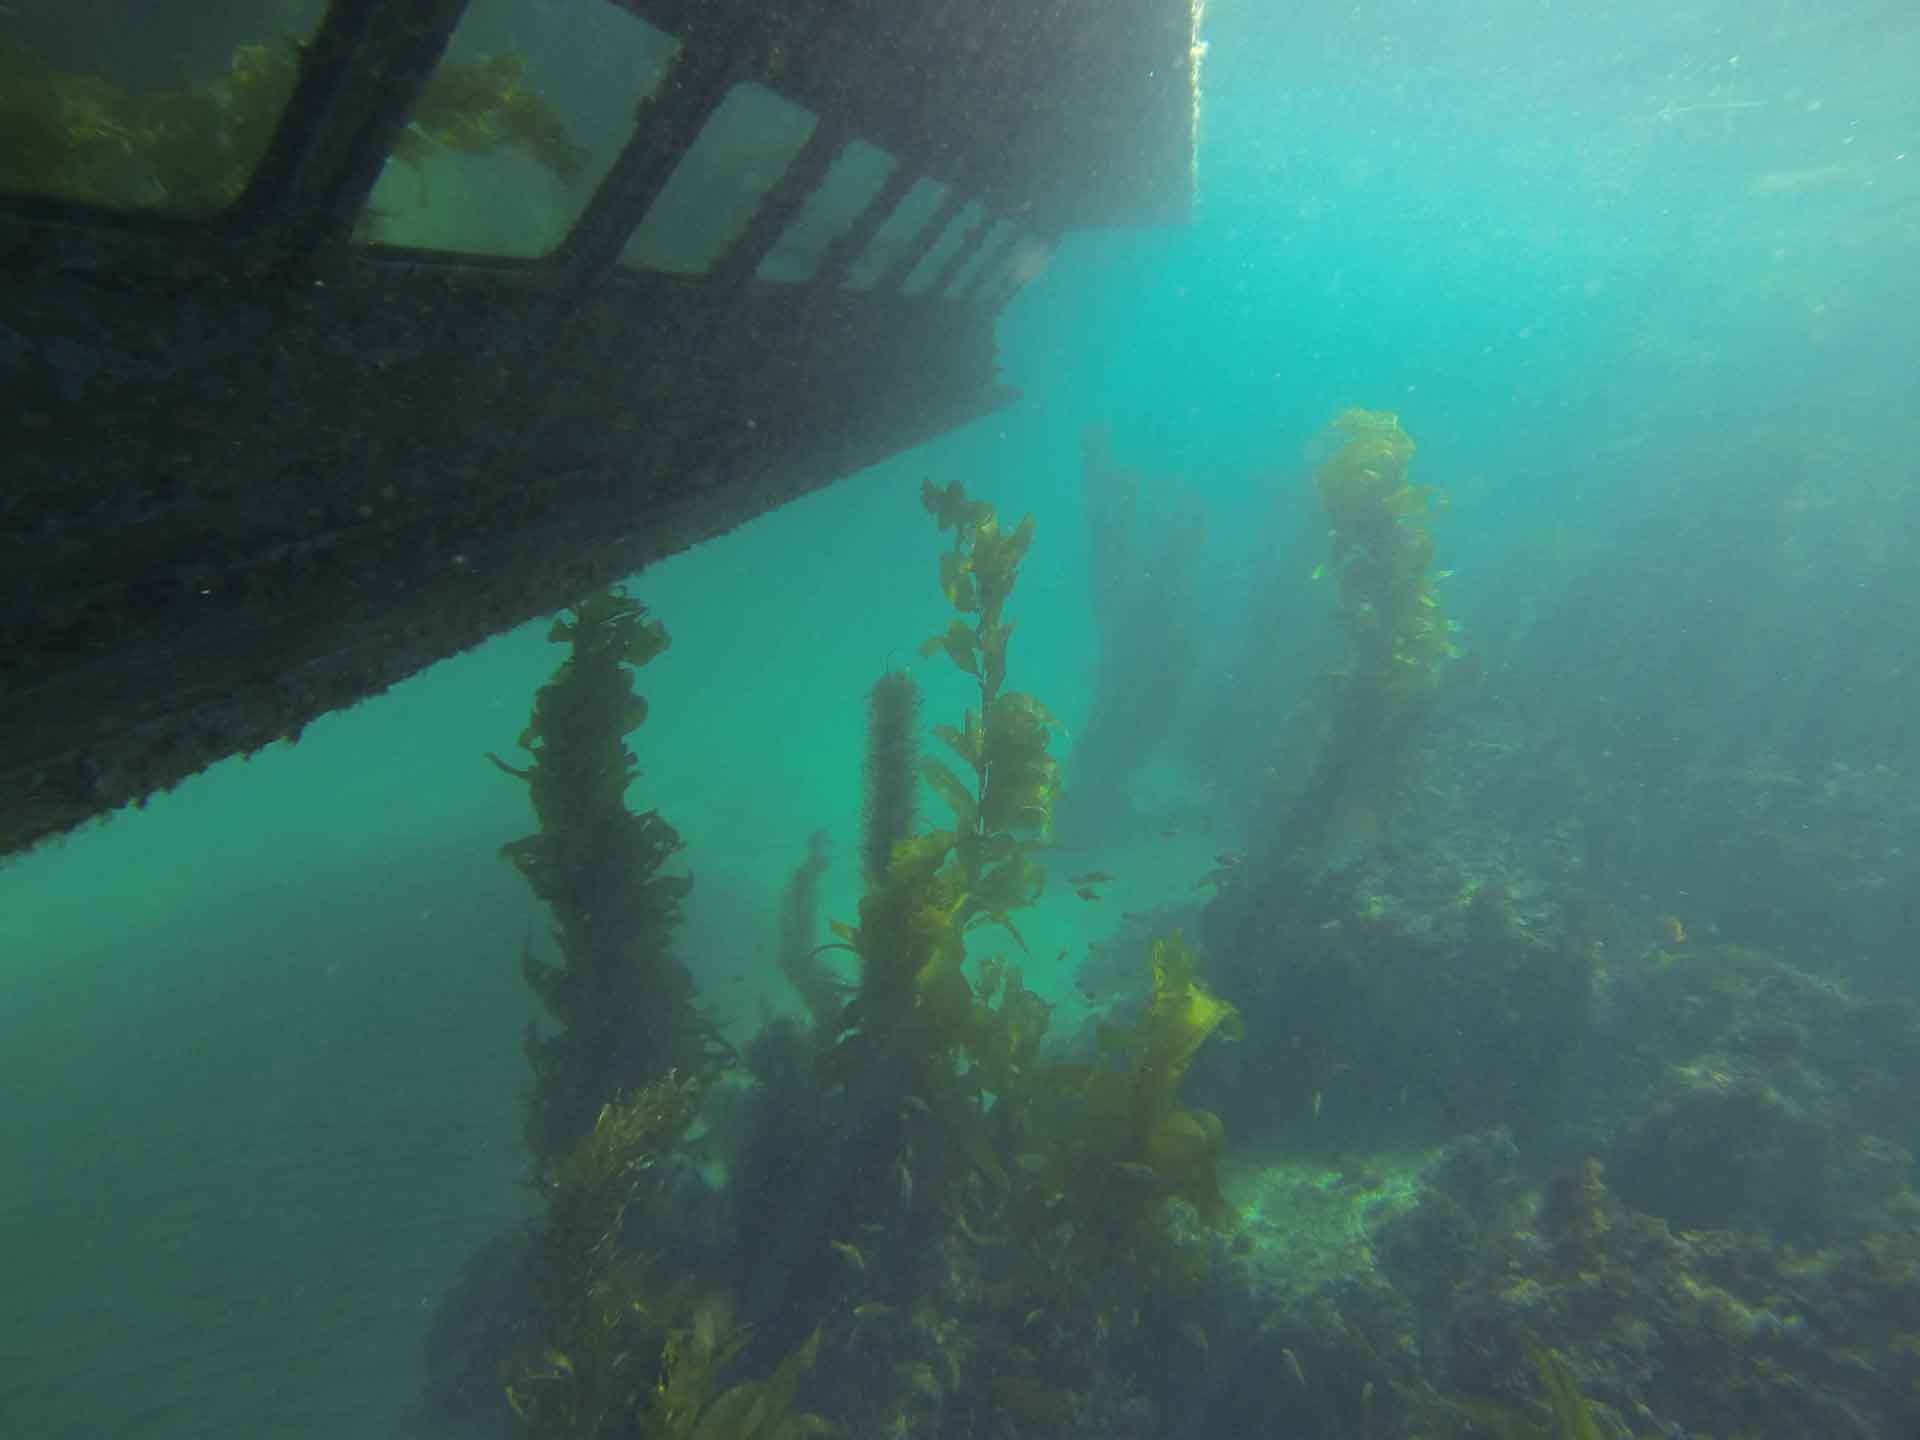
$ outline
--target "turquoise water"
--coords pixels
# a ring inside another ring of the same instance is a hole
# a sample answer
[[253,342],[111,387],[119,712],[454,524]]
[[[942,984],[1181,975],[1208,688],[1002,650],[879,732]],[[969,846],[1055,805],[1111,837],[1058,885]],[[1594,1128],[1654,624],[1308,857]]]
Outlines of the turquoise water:
[[[640,679],[652,717],[632,741],[644,773],[630,798],[678,826],[695,886],[680,947],[708,1006],[736,1039],[796,1005],[772,967],[781,889],[816,827],[837,839],[822,913],[853,916],[865,688],[947,621],[919,480],[959,478],[1006,514],[1034,513],[1039,537],[1016,594],[1012,683],[1049,701],[1072,734],[1086,717],[1096,655],[1078,458],[1082,426],[1112,421],[1119,453],[1205,502],[1212,548],[1197,607],[1222,642],[1239,621],[1275,508],[1312,536],[1311,459],[1324,424],[1347,405],[1395,411],[1420,444],[1419,477],[1451,492],[1441,541],[1465,635],[1515,665],[1568,575],[1616,564],[1631,589],[1647,557],[1612,551],[1625,527],[1685,535],[1688,494],[1725,488],[1747,445],[1809,457],[1813,507],[1845,512],[1871,490],[1914,485],[1920,254],[1920,25],[1897,5],[1629,6],[1595,19],[1564,6],[1400,1],[1306,21],[1223,2],[1210,15],[1197,218],[1186,231],[1073,236],[1004,316],[1001,354],[1018,406],[661,565],[632,582],[674,641]],[[425,1325],[464,1259],[534,1202],[524,1184],[521,942],[547,922],[498,848],[532,828],[525,792],[483,759],[511,747],[558,656],[541,622],[448,661],[381,697],[1,869],[0,1227],[8,1300],[0,1309],[0,1412],[22,1437],[396,1434],[415,1395]],[[1228,804],[1167,754],[1139,780],[1140,807],[1175,819],[1072,856],[1121,877],[1097,904],[1059,884],[1024,922],[1035,986],[1074,1006],[1073,972],[1120,912],[1188,899],[1229,836]],[[1713,591],[1706,604],[1799,613],[1846,598],[1824,573],[1803,590]],[[964,678],[917,660],[930,721],[965,708]],[[1299,625],[1326,625],[1324,606],[1302,570]]]

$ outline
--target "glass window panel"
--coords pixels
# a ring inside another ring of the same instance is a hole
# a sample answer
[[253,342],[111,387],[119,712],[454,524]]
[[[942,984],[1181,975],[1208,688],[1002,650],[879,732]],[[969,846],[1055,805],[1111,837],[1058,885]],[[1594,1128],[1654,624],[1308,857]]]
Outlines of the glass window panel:
[[842,237],[868,208],[897,163],[890,154],[864,141],[855,140],[845,147],[831,165],[821,185],[809,197],[759,267],[758,278],[792,284],[813,279],[831,245]]
[[1051,258],[1051,249],[1039,238],[1023,231],[1015,236],[1004,257],[985,273],[979,288],[979,297],[986,300],[1012,297],[1043,272]]
[[989,232],[956,274],[945,293],[949,299],[964,296],[984,269],[996,263],[1015,231],[1014,225],[1004,218],[995,222]]
[[360,238],[390,244],[489,255],[529,257],[547,254],[562,240],[633,133],[635,105],[660,86],[678,48],[677,40],[612,3],[530,4],[523,0],[473,0],[370,197]]
[[911,247],[944,201],[950,187],[940,182],[922,178],[916,182],[878,229],[852,268],[848,283],[853,289],[871,289]]
[[216,212],[238,198],[264,154],[295,86],[298,44],[311,37],[325,13],[327,0],[271,0],[256,7],[182,12],[163,18],[134,0],[0,5],[0,191],[49,196],[118,208],[199,216]]
[[969,201],[955,213],[940,237],[910,273],[902,288],[903,294],[920,295],[930,288],[967,238],[984,219],[984,207],[977,201]]
[[811,112],[756,84],[736,86],[716,109],[623,249],[621,263],[640,268],[690,274],[703,273],[750,221],[767,193],[787,170],[818,122]]

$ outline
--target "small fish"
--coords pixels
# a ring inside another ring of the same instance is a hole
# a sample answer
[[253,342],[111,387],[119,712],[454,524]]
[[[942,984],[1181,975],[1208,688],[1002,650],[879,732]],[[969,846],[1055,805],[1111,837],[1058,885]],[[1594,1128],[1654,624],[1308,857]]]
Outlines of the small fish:
[[1076,890],[1076,895],[1084,901],[1098,901],[1103,898],[1098,891],[1089,886],[1082,886]]
[[855,1306],[852,1312],[856,1319],[864,1320],[888,1318],[896,1314],[896,1307],[885,1302],[869,1301]]
[[1327,568],[1324,563],[1316,566],[1310,575],[1310,581],[1318,581],[1324,578],[1327,573]]
[[1150,1184],[1158,1181],[1159,1177],[1157,1171],[1150,1165],[1135,1161],[1120,1161],[1111,1165],[1110,1169],[1116,1176],[1140,1183]]
[[1292,1349],[1284,1348],[1281,1352],[1283,1367],[1290,1381],[1301,1390],[1307,1389],[1307,1381],[1303,1367],[1298,1357]]
[[830,1242],[833,1249],[842,1255],[856,1270],[865,1271],[867,1267],[865,1257],[856,1246],[846,1241],[835,1240]]
[[911,1094],[905,1094],[900,1097],[900,1104],[906,1109],[923,1116],[931,1114],[931,1108],[925,1100],[917,1095]]
[[1312,1096],[1312,1119],[1318,1121],[1321,1116],[1324,1100],[1324,1092],[1316,1089]]
[[1041,1174],[1047,1169],[1048,1162],[1045,1156],[1037,1152],[1025,1152],[1015,1156],[1015,1164],[1022,1170],[1030,1174]]
[[1069,883],[1077,885],[1090,884],[1101,884],[1113,881],[1116,877],[1109,872],[1094,870],[1070,877]]
[[1242,863],[1244,856],[1236,853],[1224,852],[1215,855],[1214,862],[1224,868],[1235,868]]
[[1178,1326],[1179,1332],[1192,1346],[1204,1355],[1209,1351],[1208,1339],[1203,1329],[1196,1323],[1190,1320],[1182,1320]]
[[1655,924],[1663,941],[1668,944],[1681,945],[1685,944],[1688,938],[1687,931],[1679,917],[1669,914],[1655,917]]

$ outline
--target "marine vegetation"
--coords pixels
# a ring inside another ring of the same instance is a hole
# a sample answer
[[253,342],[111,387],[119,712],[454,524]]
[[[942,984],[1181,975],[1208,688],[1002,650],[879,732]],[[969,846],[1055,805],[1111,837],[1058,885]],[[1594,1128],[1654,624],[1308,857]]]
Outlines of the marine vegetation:
[[[1196,954],[1175,936],[1154,949],[1152,1001],[1132,1025],[1114,1028],[1097,1063],[1065,1065],[1042,1058],[1052,1008],[1025,985],[1019,965],[978,943],[994,931],[1024,951],[1018,915],[1045,883],[1038,859],[1060,784],[1049,746],[1053,718],[1035,697],[1007,688],[1010,599],[1034,530],[1030,520],[1009,528],[959,486],[925,486],[922,500],[952,544],[940,557],[940,581],[955,618],[924,647],[973,679],[978,699],[956,723],[933,728],[948,755],[921,756],[912,734],[918,690],[903,674],[884,677],[870,704],[863,862],[867,883],[857,925],[835,924],[827,949],[849,952],[858,964],[851,996],[826,1026],[818,1022],[821,977],[799,964],[787,967],[816,1021],[809,1040],[791,1021],[772,1025],[747,1051],[757,1082],[754,1118],[731,1172],[733,1245],[743,1312],[776,1352],[804,1345],[809,1326],[825,1324],[815,1402],[856,1434],[1126,1434],[1150,1408],[1143,1388],[1191,1381],[1165,1377],[1155,1352],[1180,1322],[1198,1334],[1191,1306],[1175,1320],[1162,1292],[1195,1282],[1188,1215],[1225,1228],[1232,1220],[1215,1178],[1220,1123],[1176,1098],[1195,1051],[1235,1017],[1198,979]],[[923,783],[945,805],[947,824],[914,830],[909,797]],[[783,922],[782,952],[797,952],[798,926]]]
[[527,785],[540,830],[502,849],[553,914],[560,964],[537,960],[529,943],[523,955],[523,974],[559,1027],[551,1036],[529,1031],[526,1049],[535,1073],[527,1133],[538,1171],[546,1172],[593,1130],[605,1104],[674,1072],[691,1079],[710,1073],[723,1052],[713,1027],[695,1007],[692,980],[669,946],[691,879],[662,873],[683,842],[658,812],[631,813],[624,799],[639,770],[624,738],[646,720],[647,702],[633,690],[632,671],[652,662],[669,644],[668,632],[637,602],[617,589],[581,602],[570,619],[555,620],[549,639],[570,646],[569,657],[536,696],[532,716],[518,743],[534,757],[525,770],[488,757]]
[[987,1115],[997,1165],[982,1168],[954,1222],[963,1241],[949,1264],[942,1292],[965,1348],[947,1347],[967,1385],[947,1396],[948,1434],[1160,1435],[1210,1378],[1209,1351],[1223,1293],[1212,1265],[1237,1217],[1221,1193],[1215,1170],[1224,1134],[1215,1116],[1180,1104],[1178,1091],[1196,1053],[1212,1035],[1237,1031],[1235,1012],[1199,981],[1197,956],[1176,934],[1152,946],[1150,1003],[1131,1025],[1107,1029],[1093,1064],[1043,1063]]
[[[957,618],[927,646],[973,678],[977,702],[934,732],[953,758],[922,756],[913,736],[918,690],[902,675],[883,679],[869,713],[864,895],[858,925],[834,925],[828,945],[811,944],[826,839],[815,835],[781,905],[780,965],[802,994],[811,1024],[776,1021],[745,1049],[752,1089],[727,1074],[667,941],[686,883],[663,873],[678,840],[659,817],[625,809],[634,760],[623,739],[645,716],[631,674],[666,649],[666,633],[620,592],[590,599],[553,631],[571,654],[536,699],[524,771],[542,830],[507,850],[553,910],[562,963],[527,968],[562,1028],[531,1046],[537,1077],[529,1130],[547,1210],[517,1260],[525,1294],[497,1362],[511,1415],[530,1436],[788,1440],[834,1427],[847,1435],[1146,1435],[1206,1378],[1210,1236],[1234,1223],[1216,1176],[1222,1124],[1178,1095],[1198,1051],[1238,1018],[1199,978],[1199,955],[1175,934],[1151,947],[1149,1000],[1130,1024],[1112,1026],[1089,1064],[1042,1057],[1052,1008],[1025,985],[1018,965],[978,944],[991,933],[1024,950],[1017,914],[1045,883],[1038,860],[1059,786],[1046,707],[1006,685],[1011,598],[1033,523],[1008,528],[958,486],[926,486],[922,498],[951,543],[939,559],[942,588]],[[689,1165],[692,1145],[733,1104],[720,1173]],[[945,826],[915,828],[911,793],[923,783],[949,810]],[[822,968],[820,951],[848,951],[858,966],[850,985]]]
[[905,670],[891,670],[875,683],[870,693],[863,822],[863,877],[872,885],[883,880],[891,864],[894,846],[913,835],[918,813],[917,794],[920,783],[918,741],[920,695],[918,685]]
[[[1032,853],[1049,823],[1058,770],[1048,751],[1052,717],[1033,696],[1007,690],[1008,601],[1034,530],[1031,520],[1004,530],[992,506],[928,484],[922,500],[953,543],[940,560],[941,587],[960,618],[928,645],[975,678],[979,699],[958,724],[934,728],[965,769],[920,754],[916,738],[918,687],[904,673],[887,674],[875,687],[870,705],[862,866],[867,882],[857,924],[835,923],[826,949],[850,953],[858,964],[850,996],[826,1013],[830,984],[802,951],[801,910],[790,911],[782,942],[783,964],[815,1020],[809,1035],[773,1026],[748,1051],[759,1085],[754,1121],[733,1169],[737,1270],[744,1311],[779,1345],[800,1343],[799,1327],[824,1304],[900,1306],[939,1279],[938,1244],[980,1174],[1006,1178],[992,1142],[988,1103],[1011,1106],[1031,1079],[1049,1009],[998,956],[969,957],[967,939],[991,924],[1021,944],[1013,913],[1036,897],[1045,878]],[[943,799],[954,815],[945,828],[916,832],[914,795],[922,783]]]
[[[1031,517],[1004,531],[992,505],[970,500],[957,481],[943,489],[926,482],[923,504],[954,541],[940,561],[940,583],[957,616],[922,648],[924,654],[941,654],[977,681],[979,701],[958,727],[943,723],[933,732],[963,764],[967,779],[936,756],[918,759],[919,775],[953,812],[951,827],[898,836],[902,806],[888,796],[902,787],[896,771],[912,749],[894,738],[894,711],[912,712],[906,701],[876,702],[870,751],[867,862],[870,870],[888,849],[884,872],[870,875],[858,926],[835,925],[835,932],[860,961],[860,989],[840,1019],[842,1064],[872,1065],[882,1049],[907,1092],[931,1101],[930,1091],[951,1089],[954,1064],[963,1056],[982,1066],[1013,1064],[1012,1054],[987,1037],[1003,1032],[983,1014],[992,993],[978,993],[964,973],[967,934],[984,925],[998,926],[1025,948],[1012,913],[1037,899],[1046,876],[1032,854],[1050,828],[1059,768],[1048,749],[1055,718],[1033,695],[1005,690],[1007,646],[1014,629],[1004,612],[1035,529]],[[1008,996],[1025,994],[1017,973],[993,972],[982,979],[1005,980]]]
[[1050,1011],[998,957],[973,962],[974,984],[962,972],[970,932],[998,927],[1024,948],[1013,912],[1036,897],[1045,878],[1032,851],[1044,840],[1060,783],[1046,744],[1053,719],[1035,699],[1005,689],[1006,601],[1031,538],[1031,520],[1009,532],[957,486],[923,489],[925,505],[955,541],[941,562],[942,590],[960,615],[923,647],[978,680],[980,708],[935,732],[965,769],[923,759],[921,772],[954,816],[954,827],[896,842],[888,872],[863,903],[859,929],[843,932],[863,961],[863,983],[835,1056],[874,1064],[877,1046],[904,1045],[906,1052],[877,1063],[914,1087],[912,1168],[936,1214],[918,1233],[944,1265],[919,1267],[905,1295],[937,1300],[951,1318],[946,1340],[921,1363],[948,1378],[933,1389],[957,1434],[984,1428],[1036,1434],[1120,1424],[1144,1398],[1121,1377],[1139,1366],[1138,1382],[1179,1385],[1150,1357],[1169,1333],[1200,1333],[1177,1303],[1199,1278],[1172,1218],[1177,1204],[1222,1230],[1233,1222],[1215,1175],[1223,1131],[1214,1116],[1179,1105],[1178,1089],[1206,1039],[1238,1026],[1233,1010],[1199,981],[1197,954],[1175,935],[1152,947],[1150,1003],[1133,1024],[1107,1033],[1099,1063],[1071,1065],[1041,1061]]
[[1090,1263],[1112,1264],[1123,1255],[1144,1253],[1155,1239],[1166,1204],[1175,1198],[1189,1202],[1207,1225],[1230,1229],[1235,1215],[1220,1192],[1215,1169],[1224,1132],[1220,1120],[1208,1111],[1181,1107],[1177,1094],[1200,1047],[1215,1033],[1237,1037],[1241,1028],[1236,1010],[1201,983],[1197,953],[1177,933],[1154,941],[1151,951],[1151,993],[1145,1011],[1128,1027],[1106,1029],[1101,1038],[1109,1063],[1050,1069],[1037,1132],[1045,1136],[1044,1149],[1021,1155],[1021,1168],[1037,1179],[1027,1198],[1037,1205],[1024,1223],[1043,1229],[1070,1217],[1076,1225],[1075,1241]]
[[216,211],[238,197],[266,149],[298,76],[294,56],[260,44],[238,47],[226,75],[209,84],[147,94],[133,93],[100,76],[57,70],[21,47],[0,47],[0,129],[9,139],[0,156],[0,189],[120,207],[154,207],[194,214]]
[[531,1436],[569,1437],[604,1434],[648,1408],[654,1376],[647,1367],[630,1363],[633,1355],[662,1347],[673,1291],[643,1247],[628,1242],[628,1223],[640,1210],[663,1203],[663,1162],[692,1119],[698,1090],[674,1080],[662,1080],[602,1107],[593,1127],[549,1167],[546,1216],[536,1235],[530,1265],[532,1313],[523,1327],[526,1338],[507,1362],[506,1399]]
[[1920,1023],[1911,1005],[1857,997],[1826,977],[1562,890],[1550,900],[1513,855],[1501,866],[1479,857],[1471,880],[1439,849],[1313,872],[1268,898],[1263,926],[1207,933],[1229,992],[1271,1044],[1204,1053],[1188,1084],[1221,1108],[1235,1136],[1317,1158],[1357,1192],[1451,1133],[1441,1159],[1379,1193],[1405,1198],[1357,1209],[1353,1263],[1303,1284],[1298,1233],[1250,1211],[1253,1271],[1237,1293],[1271,1296],[1238,1385],[1251,1386],[1295,1355],[1303,1378],[1213,1400],[1206,1431],[1240,1434],[1280,1400],[1300,1435],[1615,1440],[1632,1435],[1912,1435],[1920,1396],[1901,1336],[1920,1326],[1920,1207],[1911,1188],[1917,1134],[1910,1094],[1920,1067]]
[[1407,479],[1415,445],[1392,414],[1350,408],[1332,421],[1331,432],[1342,442],[1316,474],[1316,486],[1330,526],[1328,555],[1322,571],[1337,580],[1339,621],[1346,645],[1345,666],[1336,674],[1326,740],[1309,782],[1286,818],[1281,845],[1316,852],[1383,833],[1411,787],[1422,724],[1461,652],[1453,640],[1432,567],[1435,549],[1430,520],[1437,503],[1434,488]]
[[670,1332],[661,1360],[659,1377],[637,1432],[645,1440],[799,1440],[806,1436],[831,1433],[834,1428],[820,1416],[791,1409],[802,1378],[815,1364],[821,1342],[818,1328],[764,1379],[742,1381],[721,1389],[717,1379],[746,1343],[746,1332],[731,1322],[723,1305],[709,1304],[696,1309],[690,1326]]
[[826,968],[813,942],[818,926],[818,886],[831,861],[830,837],[825,830],[815,830],[809,838],[807,856],[790,876],[782,898],[779,948],[776,961],[784,978],[791,984],[804,1002],[811,1024],[824,1033],[831,1025],[842,1001],[836,977]]
[[[150,93],[132,92],[99,75],[61,71],[18,46],[0,46],[0,165],[0,189],[122,208],[155,208],[195,215],[220,211],[239,197],[267,148],[298,81],[303,52],[294,47],[253,44],[236,48],[227,74],[209,83]],[[571,140],[557,111],[525,85],[523,60],[500,54],[475,62],[447,61],[433,71],[395,145],[394,157],[419,175],[424,206],[427,163],[439,148],[477,155],[517,146],[565,182],[583,170],[587,153]]]
[[[1261,913],[1210,906],[1207,935],[1234,1004],[1208,988],[1197,948],[1164,931],[1148,946],[1145,1001],[1069,1065],[1041,1051],[1053,1016],[1013,963],[1057,785],[1045,723],[993,733],[1007,702],[1008,607],[1025,542],[957,488],[927,488],[927,506],[950,536],[940,573],[957,617],[927,647],[970,678],[977,697],[928,758],[915,743],[916,688],[888,675],[870,710],[861,915],[823,948],[813,935],[826,840],[814,838],[782,904],[780,954],[807,1007],[746,1047],[752,1088],[699,1064],[618,1086],[541,1169],[548,1214],[527,1251],[528,1299],[503,1380],[529,1434],[789,1438],[833,1427],[848,1436],[1140,1437],[1184,1433],[1617,1440],[1630,1433],[1909,1434],[1920,1351],[1920,1212],[1907,1189],[1920,1026],[1759,956],[1661,929],[1652,949],[1600,904],[1549,903],[1516,861],[1378,852],[1350,865],[1274,867]],[[665,638],[629,600],[592,601],[557,633],[575,652],[536,704],[541,760],[558,782],[571,666],[585,712],[637,718],[627,657],[653,659]],[[1307,1264],[1275,1184],[1226,1200],[1218,1178],[1224,1123],[1202,1107],[1212,1095],[1234,1129],[1320,1160],[1326,1213],[1353,1216],[1326,1263]],[[687,1163],[717,1101],[738,1106],[723,1170]],[[1855,1194],[1850,1208],[1788,1186],[1795,1170],[1832,1168]],[[1791,1203],[1755,1202],[1700,1182],[1720,1171]],[[592,781],[621,795],[632,764],[623,747]],[[1221,1047],[1245,1014],[1275,1045]],[[913,821],[916,782],[946,807],[933,826]],[[850,982],[819,965],[822,949],[857,962]]]
[[445,62],[433,72],[410,113],[408,125],[395,144],[394,157],[422,174],[435,149],[442,148],[465,154],[482,155],[518,147],[564,183],[578,178],[585,168],[588,152],[572,140],[558,112],[526,84],[524,59],[512,54],[499,54],[471,62]]
[[1560,1440],[1604,1440],[1590,1403],[1580,1390],[1571,1370],[1562,1356],[1535,1346],[1531,1352],[1554,1416],[1554,1435]]
[[1425,1397],[1426,1422],[1441,1434],[1457,1434],[1463,1437],[1484,1434],[1499,1440],[1612,1440],[1613,1431],[1603,1430],[1592,1406],[1582,1392],[1565,1357],[1530,1343],[1526,1349],[1544,1390],[1552,1421],[1542,1425],[1518,1405],[1482,1400],[1448,1400],[1437,1395]]
[[792,1412],[796,1389],[818,1354],[818,1330],[765,1377],[723,1385],[722,1378],[746,1342],[725,1298],[692,1295],[697,1280],[687,1266],[668,1266],[647,1244],[672,1223],[660,1212],[675,1203],[665,1164],[696,1112],[698,1087],[669,1078],[603,1108],[594,1127],[550,1173],[547,1215],[538,1232],[531,1265],[533,1309],[520,1350],[508,1360],[505,1396],[524,1433],[553,1440],[635,1436],[647,1440],[794,1440],[829,1429],[820,1417]]
[[[694,1004],[692,981],[668,945],[690,880],[661,873],[681,842],[656,812],[629,812],[624,796],[639,772],[625,739],[647,716],[631,675],[666,650],[670,637],[639,603],[617,589],[585,600],[549,636],[571,650],[552,680],[540,689],[520,745],[534,756],[526,770],[489,759],[527,784],[541,829],[503,849],[554,914],[561,964],[522,957],[526,978],[561,1028],[549,1037],[530,1032],[526,1046],[536,1074],[526,1131],[547,1213],[530,1238],[525,1267],[530,1310],[504,1363],[504,1397],[526,1433],[556,1440],[639,1435],[650,1440],[790,1440],[825,1429],[816,1417],[791,1412],[796,1387],[818,1352],[817,1335],[792,1350],[763,1378],[721,1383],[746,1341],[715,1274],[683,1243],[670,1265],[659,1252],[664,1236],[689,1241],[683,1173],[673,1163],[705,1090],[729,1057],[713,1026]],[[804,913],[825,851],[817,844],[794,908]]]

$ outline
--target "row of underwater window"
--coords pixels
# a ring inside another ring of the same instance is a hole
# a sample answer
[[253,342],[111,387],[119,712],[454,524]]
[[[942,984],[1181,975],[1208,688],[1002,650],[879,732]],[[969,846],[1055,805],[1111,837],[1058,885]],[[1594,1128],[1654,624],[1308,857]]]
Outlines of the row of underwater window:
[[[167,23],[166,6],[122,0],[73,0],[77,11],[98,19],[35,34],[17,12],[0,11],[0,118],[16,138],[0,157],[0,190],[45,194],[120,208],[206,217],[238,198],[271,141],[295,86],[300,43],[325,20],[329,0],[273,0],[243,7],[178,0],[180,24]],[[471,0],[370,194],[355,235],[361,242],[474,256],[537,259],[558,251],[632,135],[636,108],[667,85],[681,43],[620,5],[562,5],[531,0]],[[619,262],[636,270],[705,274],[746,229],[820,124],[817,115],[756,82],[729,88],[628,235]],[[973,199],[954,207],[948,184],[922,175],[896,197],[840,277],[854,290],[896,282],[903,294],[999,300],[1046,259],[1046,242]],[[856,138],[844,144],[756,265],[757,280],[806,284],[888,188],[899,161],[880,147]],[[930,246],[923,234],[943,214],[944,227]],[[903,278],[896,271],[915,252],[920,257]]]

